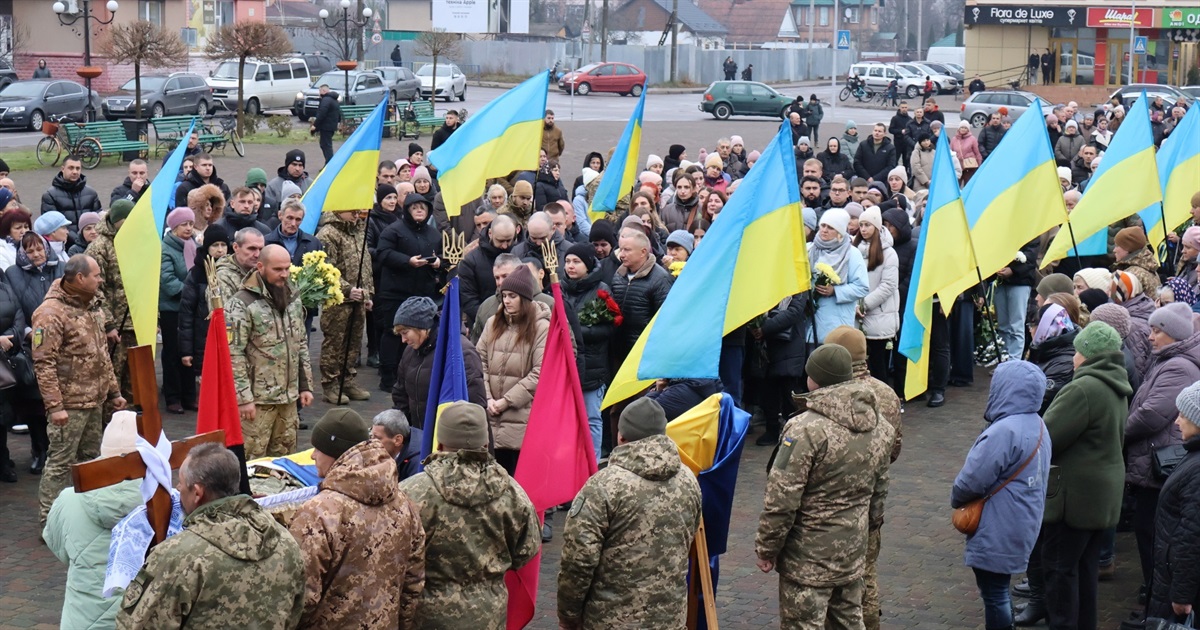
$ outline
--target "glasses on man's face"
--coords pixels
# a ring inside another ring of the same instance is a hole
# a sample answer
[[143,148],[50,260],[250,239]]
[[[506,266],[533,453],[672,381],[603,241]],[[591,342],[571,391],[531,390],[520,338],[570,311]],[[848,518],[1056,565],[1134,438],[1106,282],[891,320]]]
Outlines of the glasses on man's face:
[[849,192],[847,189],[841,188],[831,188],[831,193],[845,194]]

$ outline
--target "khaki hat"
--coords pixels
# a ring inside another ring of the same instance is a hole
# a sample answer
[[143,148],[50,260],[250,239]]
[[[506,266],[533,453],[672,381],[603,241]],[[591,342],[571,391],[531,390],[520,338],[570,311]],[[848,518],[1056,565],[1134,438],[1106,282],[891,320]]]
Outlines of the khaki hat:
[[449,404],[441,413],[437,420],[437,439],[439,444],[447,448],[462,449],[479,449],[486,448],[488,444],[487,416],[483,407],[469,402],[460,401]]
[[665,434],[667,422],[664,410],[658,402],[649,398],[640,398],[627,406],[620,416],[618,423],[618,434],[628,442],[639,440],[648,437]]
[[844,325],[840,325],[829,332],[824,340],[824,344],[833,344],[845,348],[849,353],[853,362],[865,362],[867,358],[867,342],[864,333],[856,328]]
[[353,410],[345,408],[334,408],[327,412],[316,424],[311,435],[311,442],[314,448],[324,454],[336,459],[354,446],[370,438],[370,428],[367,422]]

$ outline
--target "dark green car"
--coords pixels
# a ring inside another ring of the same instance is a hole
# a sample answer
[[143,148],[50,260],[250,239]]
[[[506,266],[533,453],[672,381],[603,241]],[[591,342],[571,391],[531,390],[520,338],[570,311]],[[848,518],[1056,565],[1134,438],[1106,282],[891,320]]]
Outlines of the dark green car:
[[704,112],[712,114],[715,118],[724,120],[734,115],[767,116],[785,118],[787,108],[793,99],[783,95],[765,84],[748,81],[719,81],[711,84],[703,94],[699,109]]

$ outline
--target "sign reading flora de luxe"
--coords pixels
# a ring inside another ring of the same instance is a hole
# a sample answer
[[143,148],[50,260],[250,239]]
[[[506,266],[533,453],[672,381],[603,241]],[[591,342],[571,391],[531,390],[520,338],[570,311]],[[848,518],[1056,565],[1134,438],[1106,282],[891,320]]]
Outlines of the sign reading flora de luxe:
[[1084,9],[1080,7],[1072,7],[1029,5],[993,5],[982,4],[965,7],[964,20],[965,25],[1031,25],[1054,26],[1082,26],[1084,21]]

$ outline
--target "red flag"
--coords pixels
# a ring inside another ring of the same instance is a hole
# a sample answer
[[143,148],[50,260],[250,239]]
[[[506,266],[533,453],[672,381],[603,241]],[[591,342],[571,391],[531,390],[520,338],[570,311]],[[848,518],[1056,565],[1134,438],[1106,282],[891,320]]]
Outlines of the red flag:
[[202,371],[196,432],[198,434],[221,429],[225,431],[225,443],[228,448],[243,444],[243,436],[231,361],[227,328],[223,307],[211,311]]
[[[540,516],[549,508],[572,501],[591,475],[595,474],[597,467],[580,381],[559,285],[555,283],[552,287],[555,301],[540,376],[514,477],[526,492]],[[509,630],[524,628],[534,616],[541,559],[540,553],[523,568],[508,573],[505,580],[509,591],[507,626]]]

